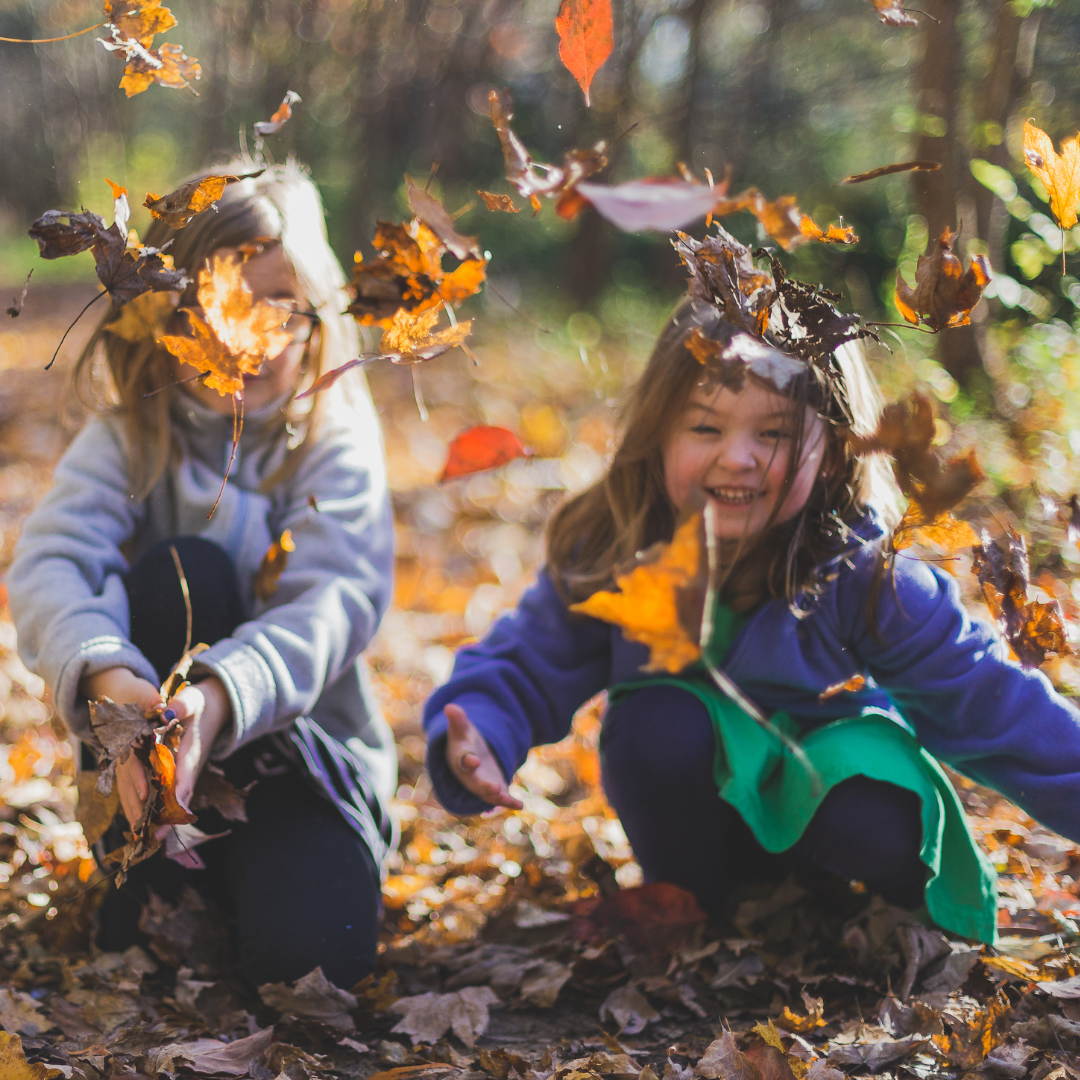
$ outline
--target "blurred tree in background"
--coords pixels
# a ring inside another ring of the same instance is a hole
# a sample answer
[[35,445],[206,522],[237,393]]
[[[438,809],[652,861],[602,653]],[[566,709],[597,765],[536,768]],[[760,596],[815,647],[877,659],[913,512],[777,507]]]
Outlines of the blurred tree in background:
[[[1062,239],[1021,161],[1022,122],[1030,115],[1057,140],[1078,128],[1080,0],[920,0],[919,27],[888,27],[865,0],[615,0],[615,51],[595,79],[591,110],[558,58],[553,23],[559,0],[174,0],[179,26],[168,35],[204,65],[197,94],[155,88],[129,101],[116,87],[120,68],[90,36],[48,45],[0,44],[0,244],[5,279],[17,280],[37,260],[25,226],[46,208],[82,205],[107,212],[106,174],[139,196],[240,151],[255,120],[266,119],[289,88],[303,95],[294,118],[267,146],[277,159],[291,153],[309,164],[327,202],[331,238],[344,263],[368,245],[376,219],[404,217],[403,173],[422,178],[438,163],[434,189],[452,209],[474,200],[477,187],[502,190],[500,151],[486,114],[488,89],[507,85],[515,95],[518,133],[543,161],[598,138],[617,140],[609,179],[671,173],[679,160],[775,195],[792,192],[818,221],[844,216],[862,238],[852,249],[807,245],[793,257],[797,274],[835,287],[866,317],[896,318],[891,300],[896,266],[912,280],[915,259],[946,225],[964,224],[960,248],[987,253],[997,275],[971,326],[919,343],[967,393],[990,398],[1002,346],[988,326],[1021,327],[1062,315],[1071,326],[1080,283],[1059,271]],[[540,218],[488,213],[478,204],[460,223],[493,253],[492,281],[511,303],[525,296],[599,312],[607,324],[634,315],[633,297],[669,303],[682,277],[663,235],[623,236],[590,211],[568,225],[546,209]],[[0,0],[0,34],[11,37],[49,37],[83,27],[100,15],[91,0]],[[913,156],[941,161],[941,172],[888,177],[859,187],[836,186],[845,175]],[[725,222],[745,240],[755,237],[749,217]],[[66,261],[42,267],[40,278],[71,273]],[[1078,240],[1066,233],[1066,252],[1077,250]]]

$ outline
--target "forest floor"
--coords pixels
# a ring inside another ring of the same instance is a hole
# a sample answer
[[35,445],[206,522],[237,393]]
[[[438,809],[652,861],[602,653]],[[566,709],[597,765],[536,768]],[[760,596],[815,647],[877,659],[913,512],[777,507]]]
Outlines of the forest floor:
[[[999,796],[955,779],[976,834],[1001,874],[1000,944],[990,949],[951,938],[866,895],[857,883],[821,889],[795,879],[742,891],[724,920],[706,923],[685,893],[647,886],[599,786],[599,700],[581,709],[570,738],[532,753],[515,788],[526,809],[458,821],[438,807],[423,770],[422,701],[449,672],[454,649],[514,603],[536,566],[545,514],[562,492],[598,476],[613,430],[612,394],[630,363],[623,356],[582,353],[531,329],[479,350],[480,368],[455,353],[423,373],[430,420],[419,421],[406,372],[388,367],[371,376],[386,435],[398,527],[396,598],[368,655],[375,684],[397,738],[402,773],[395,808],[402,835],[385,887],[385,919],[379,976],[353,988],[333,988],[317,971],[296,985],[247,990],[228,967],[213,918],[192,892],[175,907],[160,902],[144,914],[147,947],[103,955],[89,941],[93,910],[110,883],[96,868],[74,816],[76,791],[72,752],[42,683],[19,662],[12,622],[0,612],[0,1027],[22,1039],[0,1033],[0,1080],[188,1075],[270,1078],[328,1076],[480,1080],[591,1080],[600,1076],[646,1080],[840,1080],[839,1073],[959,1077],[974,1071],[996,1080],[1080,1076],[1080,848],[1046,831]],[[6,567],[23,518],[48,487],[52,467],[81,414],[57,403],[81,337],[77,332],[52,373],[40,370],[78,293],[58,293],[0,330],[0,564]],[[435,484],[452,434],[478,421],[512,426],[537,451],[534,459],[442,486]]]

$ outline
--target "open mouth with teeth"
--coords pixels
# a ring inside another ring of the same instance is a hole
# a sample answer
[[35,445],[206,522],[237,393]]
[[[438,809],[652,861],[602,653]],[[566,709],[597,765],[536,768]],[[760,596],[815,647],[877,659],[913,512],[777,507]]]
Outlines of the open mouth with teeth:
[[750,505],[762,492],[756,488],[740,487],[710,487],[705,489],[708,494],[719,505],[729,507],[744,507]]

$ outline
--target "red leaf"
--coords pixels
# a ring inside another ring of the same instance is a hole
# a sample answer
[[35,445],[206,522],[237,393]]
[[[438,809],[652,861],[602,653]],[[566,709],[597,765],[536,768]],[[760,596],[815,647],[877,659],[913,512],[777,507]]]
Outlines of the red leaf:
[[590,103],[590,88],[594,75],[606,60],[613,48],[613,26],[610,0],[563,0],[555,24],[560,40],[559,54],[561,60],[582,88],[587,107]]
[[570,909],[575,916],[571,934],[578,940],[591,940],[601,937],[622,935],[635,947],[644,952],[657,954],[672,951],[690,942],[706,918],[692,894],[672,884],[660,882],[623,890],[609,896],[576,901]]
[[439,482],[442,482],[500,466],[516,458],[528,456],[526,449],[517,435],[505,428],[483,425],[470,428],[458,434],[449,444],[447,461]]

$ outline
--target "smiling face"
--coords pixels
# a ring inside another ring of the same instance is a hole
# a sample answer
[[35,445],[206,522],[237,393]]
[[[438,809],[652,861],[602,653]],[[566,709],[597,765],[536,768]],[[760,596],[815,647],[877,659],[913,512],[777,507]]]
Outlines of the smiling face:
[[[243,400],[246,411],[255,411],[282,396],[297,383],[304,356],[315,328],[313,318],[297,313],[290,318],[287,327],[294,335],[293,343],[271,360],[263,363],[259,374],[244,376]],[[300,311],[307,311],[310,306],[297,281],[295,273],[280,244],[274,244],[245,261],[242,268],[243,277],[253,293],[253,302],[271,300]],[[183,390],[216,412],[232,416],[233,401],[206,387],[198,379],[184,384]],[[176,380],[184,379],[196,373],[194,368],[175,360]],[[214,254],[227,255],[236,253],[231,248],[220,248]]]
[[762,533],[776,510],[773,525],[788,521],[802,510],[822,469],[826,445],[826,424],[809,406],[793,406],[805,408],[799,461],[790,488],[785,492],[784,482],[792,455],[796,452],[797,418],[790,398],[768,389],[754,378],[747,378],[741,391],[736,392],[724,387],[695,388],[664,449],[663,460],[667,493],[680,511],[695,492],[703,490],[715,509],[715,535],[722,540],[747,540]]

